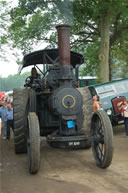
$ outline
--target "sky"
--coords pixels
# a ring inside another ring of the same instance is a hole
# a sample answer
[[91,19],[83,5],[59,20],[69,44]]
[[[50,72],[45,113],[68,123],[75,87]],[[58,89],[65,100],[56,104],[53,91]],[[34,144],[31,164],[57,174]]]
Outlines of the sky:
[[18,72],[18,66],[15,61],[11,60],[13,61],[8,62],[10,63],[5,62],[1,62],[0,60],[1,65],[0,76],[3,77],[8,77],[10,75],[17,74]]
[[[16,62],[17,58],[12,54],[11,50],[8,47],[5,49],[6,51],[5,55],[6,54],[7,61],[5,61],[0,58],[0,67],[1,65],[0,72],[0,77],[8,77],[9,75],[13,75],[18,73],[19,66]],[[48,45],[46,43],[42,42],[41,42],[36,46],[34,46],[33,51],[36,51],[42,49],[46,49],[44,48]],[[12,50],[16,53],[17,52],[19,56],[21,61],[23,60],[23,55],[22,57],[21,51],[20,51],[17,49]],[[32,66],[28,67],[27,67],[23,69],[21,73],[28,72],[30,72],[32,67]]]
[[8,63],[6,62],[1,62],[0,60],[1,65],[0,76],[3,77],[8,77],[8,75],[10,75],[18,73],[18,66],[15,61],[12,60],[12,61]]
[[[7,61],[5,61],[0,58],[0,67],[1,65],[0,73],[0,77],[8,77],[9,75],[13,75],[18,73],[18,69],[19,67],[17,63],[16,62],[16,57],[11,53],[13,52],[8,48],[10,47],[5,46],[4,50],[6,50],[5,53],[5,55],[7,59]],[[34,50],[33,51],[41,49],[44,49],[45,48],[47,44],[42,42],[41,42],[36,46],[34,46]],[[8,4],[10,1],[11,7],[13,7],[17,6],[18,0],[7,0]],[[12,51],[15,52],[16,54],[16,52],[20,55],[20,59],[22,62],[23,56],[21,55],[21,51],[20,51],[16,49]],[[22,73],[26,72],[27,70],[28,72],[32,70],[30,69],[32,68],[28,67],[24,69],[23,69]]]
[[[8,61],[5,61],[0,58],[0,67],[1,65],[0,72],[0,76],[5,77],[6,77],[11,74],[16,74],[18,71],[18,66],[16,62],[16,59],[12,54],[11,50],[7,47],[5,45],[5,53],[7,60]],[[18,1],[19,0],[7,0],[7,2],[11,4],[11,7],[13,7],[17,5]]]
[[[16,58],[11,52],[11,49],[10,51],[8,47],[6,50],[6,57],[8,61],[5,61],[0,58],[0,67],[1,65],[0,72],[0,77],[8,77],[10,75],[18,74],[19,65],[16,62],[17,59]],[[46,44],[45,43],[41,43],[40,46],[35,46],[33,51],[36,51],[41,49],[45,49]],[[21,74],[25,72],[30,72],[32,67],[32,66],[28,67],[27,67],[22,70]],[[20,58],[21,62],[23,59],[23,55],[22,57],[21,52],[16,49],[14,50],[17,51],[20,56],[21,54]]]
[[13,53],[9,52],[9,48],[6,54],[6,59],[7,57],[8,61],[5,61],[0,58],[0,65],[1,67],[0,72],[0,76],[3,77],[7,77],[9,75],[18,73],[18,64],[16,62],[16,58],[11,54]]

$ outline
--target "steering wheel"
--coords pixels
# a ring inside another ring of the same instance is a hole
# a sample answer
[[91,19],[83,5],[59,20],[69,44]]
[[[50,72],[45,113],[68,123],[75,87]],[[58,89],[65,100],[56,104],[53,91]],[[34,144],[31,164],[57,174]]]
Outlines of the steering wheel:
[[31,79],[29,75],[25,80],[25,86],[30,86]]

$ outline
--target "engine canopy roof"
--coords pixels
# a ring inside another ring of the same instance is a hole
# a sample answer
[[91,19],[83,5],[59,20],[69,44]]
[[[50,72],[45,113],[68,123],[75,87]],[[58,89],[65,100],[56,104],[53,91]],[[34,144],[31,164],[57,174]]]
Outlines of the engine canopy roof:
[[[41,50],[35,51],[31,53],[24,56],[23,60],[23,64],[21,66],[21,70],[25,67],[38,64],[55,64],[59,62],[59,58],[58,49],[43,49],[45,50]],[[84,59],[83,55],[80,54],[72,51],[70,52],[71,54],[71,65],[72,65],[74,69],[75,67],[75,66],[79,64],[80,65],[84,63]]]

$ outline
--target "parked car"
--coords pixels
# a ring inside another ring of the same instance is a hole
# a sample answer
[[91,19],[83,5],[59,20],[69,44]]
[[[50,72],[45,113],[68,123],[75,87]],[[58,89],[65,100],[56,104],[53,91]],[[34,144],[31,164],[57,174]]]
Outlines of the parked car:
[[115,80],[114,81],[98,84],[93,85],[89,86],[88,87],[90,91],[92,96],[93,96],[96,94],[100,97],[100,101],[102,104],[103,109],[107,112],[108,116],[109,116],[112,123],[114,125],[120,124],[124,122],[123,119],[122,115],[121,117],[122,105],[125,98],[127,98],[128,100],[128,78],[125,79]]

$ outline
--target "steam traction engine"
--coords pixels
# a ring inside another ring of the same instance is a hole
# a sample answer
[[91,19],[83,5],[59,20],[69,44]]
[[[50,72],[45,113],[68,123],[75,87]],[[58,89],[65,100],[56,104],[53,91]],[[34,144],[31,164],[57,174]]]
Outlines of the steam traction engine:
[[[98,166],[102,168],[106,168],[111,164],[113,151],[113,140],[112,127],[107,114],[103,111],[98,111],[93,114],[92,103],[92,99],[90,94],[88,88],[77,88],[78,86],[77,78],[73,71],[77,64],[83,64],[83,55],[74,52],[70,52],[69,29],[69,25],[61,25],[57,26],[58,36],[58,49],[41,50],[29,54],[25,56],[22,68],[32,65],[39,69],[42,74],[41,79],[35,79],[30,86],[29,77],[26,79],[25,88],[23,89],[14,89],[14,131],[15,153],[22,153],[27,152],[28,156],[29,168],[30,173],[37,173],[40,166],[40,136],[45,136],[49,144],[56,147],[73,149],[88,148],[91,146]],[[36,65],[43,64],[43,71]]]

